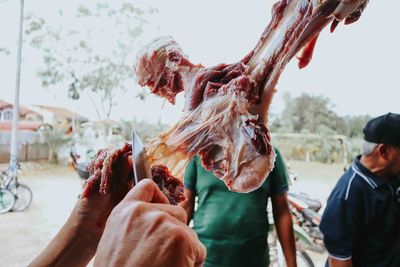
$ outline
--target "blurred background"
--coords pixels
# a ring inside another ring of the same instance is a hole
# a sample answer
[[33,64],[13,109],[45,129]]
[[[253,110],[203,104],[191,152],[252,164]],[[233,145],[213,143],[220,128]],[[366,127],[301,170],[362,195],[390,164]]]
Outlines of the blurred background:
[[[176,106],[169,104],[138,86],[133,71],[136,55],[143,45],[162,35],[172,35],[192,61],[207,66],[238,61],[253,48],[270,19],[270,11],[275,0],[254,0],[235,2],[226,0],[184,1],[173,0],[91,1],[25,0],[23,12],[22,46],[17,143],[17,153],[20,166],[17,180],[28,186],[34,195],[31,204],[25,211],[0,214],[0,257],[4,266],[25,266],[39,253],[62,225],[75,203],[83,184],[76,170],[76,166],[87,162],[99,148],[111,145],[118,146],[129,139],[133,128],[143,139],[147,140],[167,129],[180,118],[183,107],[183,95],[178,96]],[[359,22],[349,26],[340,25],[334,33],[324,30],[318,41],[313,60],[307,68],[299,71],[295,58],[290,62],[280,78],[270,111],[270,128],[274,144],[279,147],[285,158],[292,176],[292,191],[305,193],[324,205],[332,187],[360,149],[363,127],[370,118],[389,112],[400,113],[400,84],[398,64],[400,60],[397,13],[400,3],[386,0],[371,2]],[[18,45],[19,16],[22,0],[0,0],[0,169],[7,169],[10,161],[12,122],[14,115]],[[307,249],[316,266],[323,266],[326,253]]]

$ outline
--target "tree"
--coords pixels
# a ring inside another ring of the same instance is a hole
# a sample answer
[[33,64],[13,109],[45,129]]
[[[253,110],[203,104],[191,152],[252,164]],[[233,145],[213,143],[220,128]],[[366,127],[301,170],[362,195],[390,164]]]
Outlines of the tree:
[[372,118],[371,116],[367,115],[361,115],[357,116],[348,116],[344,117],[344,119],[347,125],[348,131],[348,136],[351,138],[361,137],[363,136],[363,132],[362,131],[367,122]]
[[65,133],[68,131],[69,126],[67,125],[57,124],[57,123],[52,126],[48,125],[43,127],[41,130],[43,135],[45,139],[45,141],[49,148],[49,155],[48,159],[50,162],[55,164],[58,163],[58,153],[62,147],[70,141],[73,139]]
[[333,105],[328,98],[320,96],[315,96],[304,93],[302,95],[292,98],[289,94],[285,96],[285,107],[280,117],[279,117],[273,122],[273,126],[276,131],[281,132],[308,133],[315,134],[341,134],[346,133],[346,125],[344,120],[333,111]]
[[50,87],[59,84],[65,86],[68,91],[68,97],[74,100],[80,99],[82,92],[88,96],[95,109],[99,119],[108,119],[115,104],[114,100],[117,93],[126,90],[128,81],[133,81],[134,75],[132,70],[134,45],[136,44],[146,22],[145,15],[154,14],[156,10],[152,9],[145,11],[129,3],[97,2],[89,6],[79,6],[75,14],[65,14],[61,11],[59,12],[60,20],[60,25],[50,25],[45,19],[32,14],[27,17],[27,25],[26,33],[30,38],[30,43],[42,53],[43,59],[43,66],[39,69],[38,74],[44,87]]
[[125,140],[130,141],[132,137],[132,133],[134,129],[138,135],[139,135],[143,142],[147,142],[150,139],[155,137],[169,128],[168,125],[159,123],[155,124],[149,123],[145,121],[142,121],[135,120],[131,121],[121,121],[119,122],[119,126],[121,129],[121,134],[124,138]]

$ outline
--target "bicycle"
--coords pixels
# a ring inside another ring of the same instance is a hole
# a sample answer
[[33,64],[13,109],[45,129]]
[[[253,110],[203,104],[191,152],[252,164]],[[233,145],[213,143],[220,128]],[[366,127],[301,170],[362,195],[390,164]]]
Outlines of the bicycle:
[[0,214],[5,213],[11,210],[13,207],[15,203],[15,197],[9,190],[2,188],[0,188]]
[[[280,243],[276,233],[274,223],[270,224],[270,229],[268,237],[269,255],[270,259],[270,263],[269,267],[282,267],[286,266],[283,250]],[[315,266],[310,256],[303,249],[296,245],[296,261],[298,267],[313,267]],[[300,229],[295,228],[294,231],[297,239],[299,234],[299,232],[296,231]]]
[[27,209],[30,205],[32,201],[33,195],[31,189],[27,186],[18,182],[17,175],[10,174],[10,171],[2,170],[0,174],[0,213],[4,213],[10,211],[23,211]]

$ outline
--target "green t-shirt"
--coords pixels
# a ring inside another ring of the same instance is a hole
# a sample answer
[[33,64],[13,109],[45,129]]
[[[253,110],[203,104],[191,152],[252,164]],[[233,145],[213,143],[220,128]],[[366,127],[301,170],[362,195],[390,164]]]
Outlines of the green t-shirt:
[[198,197],[198,206],[193,217],[194,229],[207,249],[207,256],[205,266],[224,267],[267,267],[269,262],[267,239],[269,223],[266,210],[269,196],[288,191],[288,174],[280,152],[275,148],[277,156],[274,169],[260,188],[253,192],[245,194],[229,191],[223,182],[202,167],[200,158],[196,156],[189,164],[186,169],[184,182],[186,188],[194,191]]

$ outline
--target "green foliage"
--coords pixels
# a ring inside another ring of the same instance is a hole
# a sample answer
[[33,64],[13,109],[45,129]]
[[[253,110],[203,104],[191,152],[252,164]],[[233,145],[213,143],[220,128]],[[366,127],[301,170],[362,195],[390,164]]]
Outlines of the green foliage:
[[297,134],[282,134],[276,133],[272,135],[272,140],[275,145],[280,148],[280,149],[286,158],[291,159],[309,161],[317,161],[327,163],[341,163],[344,159],[345,153],[349,154],[350,150],[347,143],[345,148],[335,135]]
[[118,92],[124,92],[134,79],[132,55],[139,36],[143,33],[143,27],[146,23],[145,17],[154,13],[154,8],[146,12],[130,3],[104,1],[94,2],[89,2],[78,7],[75,13],[70,14],[63,11],[59,12],[59,25],[50,24],[43,18],[30,14],[26,17],[27,25],[25,32],[29,38],[30,44],[42,54],[43,62],[37,73],[41,79],[43,87],[50,87],[60,84],[65,85],[69,99],[78,100],[83,92],[87,94],[95,108],[99,119],[107,119],[111,116],[112,107],[116,105],[114,98]]
[[58,163],[58,153],[61,148],[66,144],[72,140],[72,138],[68,135],[65,133],[69,130],[67,126],[59,124],[55,124],[52,126],[44,126],[41,130],[43,135],[45,139],[45,141],[49,148],[49,156],[48,160],[52,163]]
[[329,99],[321,96],[315,96],[304,93],[297,98],[292,98],[289,94],[285,95],[285,107],[280,117],[276,118],[273,123],[272,126],[273,131],[280,132],[308,133],[317,134],[333,134],[338,133],[342,134],[346,133],[346,125],[344,120],[333,111],[333,105]]
[[363,135],[362,130],[366,123],[371,117],[367,115],[361,116],[349,116],[341,117],[332,110],[334,106],[329,99],[321,96],[315,96],[304,93],[298,97],[291,97],[289,93],[284,96],[285,102],[285,106],[281,114],[275,115],[271,121],[270,129],[273,133],[273,143],[279,147],[287,158],[292,159],[330,163],[334,162],[341,163],[345,161],[350,162],[360,151],[361,140]]
[[124,138],[126,141],[130,141],[132,137],[132,131],[135,130],[135,131],[145,143],[147,141],[150,139],[155,137],[161,133],[167,130],[169,127],[168,125],[159,123],[157,124],[153,124],[143,121],[134,120],[132,121],[123,121],[119,122],[120,127],[121,129],[121,133]]
[[368,115],[362,115],[358,116],[348,116],[344,117],[345,122],[346,121],[348,132],[348,136],[351,138],[362,137],[363,135],[362,130],[363,128],[370,119],[372,119],[372,117]]

